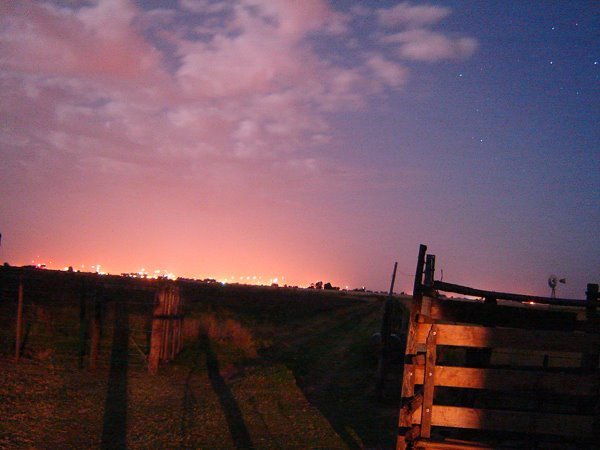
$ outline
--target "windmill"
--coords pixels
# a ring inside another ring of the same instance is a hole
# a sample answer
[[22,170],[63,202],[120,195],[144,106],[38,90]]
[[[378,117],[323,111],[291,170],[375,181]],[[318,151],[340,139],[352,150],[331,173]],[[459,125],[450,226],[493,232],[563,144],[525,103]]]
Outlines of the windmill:
[[551,289],[551,298],[556,298],[556,288],[558,283],[565,284],[566,284],[566,280],[565,278],[557,279],[559,278],[555,275],[550,275],[548,279],[548,284]]

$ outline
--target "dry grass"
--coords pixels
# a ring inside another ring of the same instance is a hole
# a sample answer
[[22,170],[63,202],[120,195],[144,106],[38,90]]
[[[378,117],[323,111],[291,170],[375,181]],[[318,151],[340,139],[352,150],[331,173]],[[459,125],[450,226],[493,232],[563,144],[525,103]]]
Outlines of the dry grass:
[[258,349],[257,344],[250,330],[246,328],[238,321],[231,318],[221,319],[214,313],[201,314],[200,317],[191,317],[184,320],[183,325],[183,332],[184,342],[189,343],[195,342],[203,336],[207,336],[212,341],[221,345],[229,346],[242,351],[247,358],[256,358],[258,355]]

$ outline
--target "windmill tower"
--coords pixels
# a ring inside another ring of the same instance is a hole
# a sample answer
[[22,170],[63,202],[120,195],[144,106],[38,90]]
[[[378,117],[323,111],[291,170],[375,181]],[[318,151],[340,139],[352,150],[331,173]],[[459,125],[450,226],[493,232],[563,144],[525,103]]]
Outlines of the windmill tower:
[[556,288],[558,283],[565,284],[566,284],[566,280],[565,278],[557,279],[559,278],[555,275],[550,275],[548,279],[548,284],[551,289],[551,298],[556,298]]

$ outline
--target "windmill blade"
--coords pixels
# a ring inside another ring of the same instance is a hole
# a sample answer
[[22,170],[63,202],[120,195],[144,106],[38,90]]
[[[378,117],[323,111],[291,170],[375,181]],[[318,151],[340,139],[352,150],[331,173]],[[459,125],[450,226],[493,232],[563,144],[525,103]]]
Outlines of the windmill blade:
[[560,282],[558,283],[565,284],[566,284],[566,278],[564,278],[557,280]]

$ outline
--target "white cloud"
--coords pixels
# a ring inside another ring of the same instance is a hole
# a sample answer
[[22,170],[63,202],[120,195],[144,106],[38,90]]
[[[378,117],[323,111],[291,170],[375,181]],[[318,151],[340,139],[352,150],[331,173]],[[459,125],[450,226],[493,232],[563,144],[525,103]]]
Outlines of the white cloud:
[[387,43],[398,44],[397,52],[402,57],[410,59],[433,62],[444,59],[449,59],[467,57],[472,55],[475,51],[477,47],[477,41],[471,38],[459,38],[453,39],[440,33],[425,29],[410,29],[402,32],[387,36],[381,40]]
[[386,27],[393,27],[401,25],[410,26],[420,26],[436,24],[450,14],[450,9],[445,7],[441,7],[429,5],[412,5],[408,2],[404,2],[390,8],[380,9],[377,10],[377,16],[380,23]]
[[210,0],[180,0],[179,3],[181,8],[190,12],[200,14],[212,14],[224,12],[229,8],[227,2],[216,0],[218,1]]
[[374,72],[375,76],[379,78],[388,85],[392,87],[398,87],[403,85],[406,83],[408,75],[408,70],[399,64],[389,60],[378,54],[373,54],[367,60],[367,66]]

